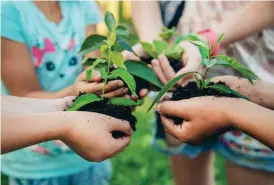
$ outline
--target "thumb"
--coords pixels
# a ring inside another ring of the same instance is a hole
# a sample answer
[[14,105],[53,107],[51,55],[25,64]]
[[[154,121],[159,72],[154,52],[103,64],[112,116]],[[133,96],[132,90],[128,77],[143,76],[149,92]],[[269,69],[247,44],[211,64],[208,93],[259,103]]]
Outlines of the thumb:
[[188,119],[187,109],[187,105],[183,102],[185,101],[183,100],[179,101],[165,101],[159,104],[158,103],[157,110],[161,115],[165,115],[178,117]]
[[96,70],[94,70],[92,76],[89,81],[94,82],[100,82],[102,80],[101,77],[100,72]]
[[124,136],[122,137],[116,138],[112,138],[111,146],[113,147],[113,152],[111,156],[109,157],[112,157],[118,154],[123,151],[125,147],[126,147],[130,144],[131,136]]
[[129,122],[127,121],[114,118],[111,118],[107,121],[110,122],[109,127],[109,132],[115,131],[119,131],[125,133],[125,134],[130,136],[132,133],[133,132]]

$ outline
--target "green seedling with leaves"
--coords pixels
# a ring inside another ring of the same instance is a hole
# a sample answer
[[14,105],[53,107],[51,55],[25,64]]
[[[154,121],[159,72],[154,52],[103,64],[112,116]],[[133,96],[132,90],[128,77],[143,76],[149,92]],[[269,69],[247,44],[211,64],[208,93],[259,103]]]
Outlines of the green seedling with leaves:
[[154,40],[152,44],[147,42],[140,42],[144,50],[150,57],[155,58],[162,54],[167,56],[167,57],[172,59],[179,60],[183,51],[183,48],[177,44],[173,44],[169,45],[168,42],[169,39],[174,36],[178,34],[175,28],[169,29],[163,26],[162,31],[159,35],[162,40]]
[[222,66],[232,68],[241,74],[245,78],[249,80],[249,82],[253,84],[253,80],[258,77],[249,69],[240,64],[237,60],[227,56],[223,55],[211,56],[211,54],[215,46],[222,40],[223,34],[218,38],[214,46],[210,48],[209,44],[201,40],[197,36],[193,34],[188,35],[184,35],[178,38],[174,43],[179,43],[183,40],[187,40],[196,45],[200,48],[200,50],[202,57],[202,62],[201,64],[204,69],[204,73],[194,72],[194,71],[179,75],[172,80],[164,87],[160,91],[157,96],[148,109],[148,111],[157,103],[166,92],[174,86],[184,77],[188,75],[194,75],[194,77],[198,90],[202,90],[208,88],[214,89],[224,94],[232,94],[236,97],[247,99],[248,98],[233,90],[226,85],[210,83],[212,79],[207,77],[209,71],[214,67],[219,65]]
[[[85,94],[80,96],[73,104],[68,110],[77,110],[83,106],[92,102],[97,101],[104,100],[104,93],[105,85],[109,82],[107,81],[117,79],[119,78],[123,80],[131,92],[133,94],[137,96],[136,91],[136,86],[134,78],[127,70],[127,68],[121,52],[116,51],[115,49],[119,44],[117,36],[124,36],[128,35],[128,31],[127,28],[121,25],[117,25],[114,17],[112,13],[107,12],[104,19],[110,34],[106,37],[98,35],[92,35],[87,38],[84,42],[80,51],[83,55],[99,49],[102,57],[100,58],[87,59],[83,62],[89,62],[90,65],[86,71],[86,80],[89,81],[95,69],[96,70],[100,71],[101,77],[103,80],[104,86],[101,93],[100,97],[94,94]],[[112,98],[108,103],[117,105],[128,106],[140,105],[141,101],[136,102],[129,99],[123,98]],[[124,38],[120,37],[120,40]]]

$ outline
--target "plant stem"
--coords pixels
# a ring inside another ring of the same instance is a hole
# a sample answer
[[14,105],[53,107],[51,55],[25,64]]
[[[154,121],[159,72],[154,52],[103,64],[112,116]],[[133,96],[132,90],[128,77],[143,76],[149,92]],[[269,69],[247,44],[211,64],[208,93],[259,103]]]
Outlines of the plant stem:
[[210,68],[206,68],[205,74],[201,77],[203,77],[202,80],[202,88],[207,88],[203,85],[206,83],[204,83],[206,79],[206,77]]
[[109,54],[108,61],[107,74],[104,80],[104,84],[102,92],[101,99],[102,101],[104,98],[105,86],[107,82],[109,74],[110,67],[111,61],[110,63],[111,53],[111,49],[109,46]]

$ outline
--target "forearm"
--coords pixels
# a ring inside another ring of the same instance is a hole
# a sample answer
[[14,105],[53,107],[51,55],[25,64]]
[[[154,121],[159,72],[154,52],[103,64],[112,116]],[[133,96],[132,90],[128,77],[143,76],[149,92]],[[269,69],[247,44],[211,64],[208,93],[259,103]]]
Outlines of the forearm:
[[66,120],[69,120],[67,113],[63,112],[54,112],[52,113],[46,113],[27,115],[7,116],[3,116],[1,125],[2,127],[1,152],[2,153],[6,153],[11,151],[29,146],[35,144],[50,140],[58,139],[62,139],[62,138],[66,132],[67,124]]
[[265,108],[251,102],[245,101],[239,101],[238,102],[231,111],[231,112],[230,116],[234,127],[235,127],[252,136],[273,149],[274,149],[274,115],[274,111]]
[[224,37],[222,41],[221,40],[221,45],[225,46],[236,41],[243,39],[264,29],[273,25],[274,25],[274,15],[273,11],[274,7],[274,2],[255,2],[248,5],[244,8],[237,11],[231,16],[224,19],[221,23],[217,25],[212,28],[217,34],[221,34],[224,33]]
[[133,22],[136,30],[140,39],[140,40],[144,41],[151,42],[155,39],[157,39],[163,25],[161,17],[160,7],[159,6],[158,1],[133,1],[131,2],[132,16]]
[[40,90],[41,91],[33,91],[25,94],[24,97],[32,98],[36,98],[53,99],[60,98],[68,96],[74,96],[76,95],[73,90],[73,86],[70,86],[66,88],[56,92],[48,92]]

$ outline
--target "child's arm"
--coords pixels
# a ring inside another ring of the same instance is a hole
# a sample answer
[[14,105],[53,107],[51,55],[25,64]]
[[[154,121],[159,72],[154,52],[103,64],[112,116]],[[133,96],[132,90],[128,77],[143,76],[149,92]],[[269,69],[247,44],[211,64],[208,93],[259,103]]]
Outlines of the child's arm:
[[[274,25],[274,15],[273,10],[274,6],[274,2],[255,2],[251,3],[244,8],[237,11],[230,17],[224,20],[218,25],[211,28],[219,35],[224,33],[224,36],[221,42],[221,46],[225,46],[234,42],[242,39],[273,25]],[[201,71],[201,62],[202,58],[198,47],[191,43],[187,41],[183,41],[179,44],[185,49],[182,55],[182,60],[184,67],[179,71],[175,75],[175,73],[170,66],[168,61],[165,56],[159,57],[152,65],[154,70],[159,78],[163,83],[168,82],[174,78],[177,75],[192,71]],[[189,77],[185,77],[180,83],[185,83],[188,78]],[[202,39],[207,40],[207,37],[201,36]]]
[[217,25],[212,28],[216,33],[220,35],[220,34],[224,33],[224,37],[222,41],[221,40],[221,45],[225,46],[236,41],[243,39],[264,29],[274,25],[274,15],[273,11],[274,7],[274,2],[268,1],[270,2],[255,2],[248,5],[244,8],[237,11],[231,16],[226,19],[221,23]]
[[[214,135],[221,132],[227,131],[233,128],[236,128],[251,135],[265,144],[274,149],[274,122],[273,124],[274,116],[274,111],[265,108],[243,99],[231,98],[219,98],[211,96],[209,97],[201,97],[178,101],[167,101],[158,105],[157,109],[160,114],[166,130],[171,134],[183,142],[195,143],[199,142],[205,137]],[[165,117],[166,115],[184,118],[185,120],[182,124],[177,126],[173,124],[173,121]]]
[[228,76],[222,76],[216,77],[211,80],[214,82],[223,82],[231,88],[247,97],[253,102],[266,108],[274,110],[274,84],[272,83],[265,82],[260,80],[254,80],[252,85],[247,79],[243,78],[237,78],[239,77],[232,76],[226,75]]
[[[79,92],[100,93],[103,87],[103,83],[100,83],[101,79],[98,75],[98,73],[94,73],[94,76],[90,79],[91,83],[86,82],[85,77],[85,72],[79,75],[74,84],[66,88],[56,92],[47,92],[42,90],[39,83],[38,79],[27,48],[25,44],[10,40],[9,39],[1,38],[2,44],[1,50],[2,54],[2,67],[1,71],[4,83],[10,91],[12,95],[28,97],[37,98],[59,98],[67,96],[75,96],[79,94]],[[123,82],[119,80],[115,80],[106,85],[107,92],[106,96],[110,97],[115,96],[121,96],[127,93],[127,88],[120,88],[123,86]]]
[[[132,131],[129,123],[107,116],[101,114],[84,112],[52,112],[50,113],[45,113],[10,116],[3,116],[1,126],[2,126],[2,130],[1,153],[5,153],[25,147],[46,141],[59,139],[65,142],[71,149],[84,158],[90,161],[101,161],[116,155],[121,151],[129,144]],[[112,137],[112,131],[119,131],[125,133],[125,136],[116,139]]]

